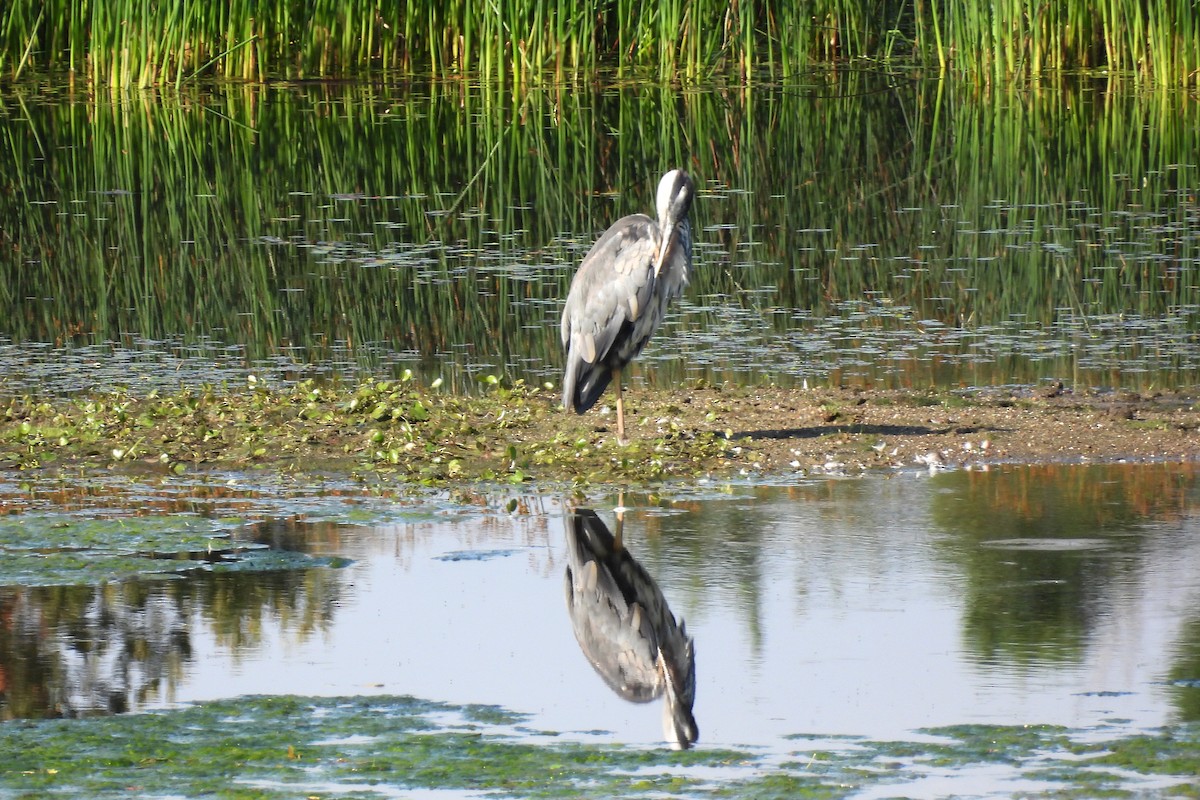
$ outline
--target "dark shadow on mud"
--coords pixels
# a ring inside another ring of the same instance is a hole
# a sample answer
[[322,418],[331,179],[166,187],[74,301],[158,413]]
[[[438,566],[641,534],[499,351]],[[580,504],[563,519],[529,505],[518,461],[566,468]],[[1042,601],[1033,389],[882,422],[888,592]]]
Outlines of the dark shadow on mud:
[[992,426],[952,426],[940,427],[892,425],[858,425],[848,424],[806,428],[768,429],[734,432],[730,438],[735,439],[747,437],[753,439],[803,439],[838,434],[865,434],[883,436],[917,436],[955,434],[968,435],[981,432],[1001,432],[1009,429]]

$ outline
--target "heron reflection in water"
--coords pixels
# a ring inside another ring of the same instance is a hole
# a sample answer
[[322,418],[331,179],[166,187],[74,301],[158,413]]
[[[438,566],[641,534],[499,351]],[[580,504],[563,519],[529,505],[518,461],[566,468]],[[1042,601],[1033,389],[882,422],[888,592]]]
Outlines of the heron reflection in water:
[[618,512],[616,537],[591,509],[579,509],[567,516],[568,565],[565,576],[566,600],[576,638],[593,667],[616,693],[628,701],[644,703],[664,695],[663,726],[665,739],[675,748],[687,748],[698,739],[698,728],[692,712],[695,696],[695,661],[693,640],[688,636],[683,621],[677,622],[656,582],[628,552],[622,542],[622,512]]
[[669,303],[681,294],[690,277],[692,266],[691,224],[688,217],[695,185],[685,171],[676,169],[667,172],[659,183],[656,199],[658,220],[641,213],[623,217],[606,230],[584,258],[571,284],[561,319],[561,339],[566,355],[563,389],[563,407],[581,414],[592,408],[612,380],[616,383],[617,438],[625,442],[621,376],[623,368],[640,353],[665,317]]

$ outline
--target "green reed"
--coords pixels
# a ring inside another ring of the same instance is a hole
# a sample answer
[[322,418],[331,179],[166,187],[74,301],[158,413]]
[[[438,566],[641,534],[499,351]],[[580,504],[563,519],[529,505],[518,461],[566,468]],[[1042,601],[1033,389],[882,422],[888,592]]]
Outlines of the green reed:
[[951,53],[954,69],[988,82],[1002,82],[1014,77],[1033,78],[1061,70],[1092,70],[1168,85],[1196,85],[1200,40],[1195,5],[1181,0],[1152,0],[1148,2],[1105,1],[1100,3],[1043,3],[1036,0],[1003,0],[985,4],[947,4],[934,32],[944,39]]
[[[980,94],[926,82],[897,87],[863,72],[825,73],[809,84],[682,93],[660,85],[512,90],[496,83],[442,82],[423,89],[227,86],[219,91],[39,102],[22,94],[0,96],[0,332],[14,342],[84,343],[149,338],[213,339],[244,347],[246,359],[295,358],[300,364],[347,363],[371,369],[402,363],[436,372],[460,357],[521,378],[554,371],[558,362],[557,313],[575,267],[597,233],[625,213],[652,209],[655,176],[671,165],[688,166],[703,187],[695,211],[698,267],[686,327],[698,333],[726,330],[735,339],[766,329],[786,339],[801,312],[817,320],[843,315],[847,303],[912,310],[905,316],[973,329],[1021,319],[1042,330],[1065,319],[1125,314],[1164,320],[1200,306],[1197,243],[1179,232],[1194,226],[1195,153],[1200,151],[1200,108],[1160,93],[1063,90]],[[1162,230],[1161,243],[1147,252],[1134,234],[1149,225]],[[882,314],[879,326],[911,324]],[[656,368],[668,377],[686,361]]]
[[1034,78],[1065,70],[1093,70],[1158,84],[1196,86],[1200,81],[1200,25],[1193,0],[1007,1],[980,4],[959,0],[817,0],[807,4],[738,0],[670,0],[649,4],[625,0],[504,0],[390,0],[233,2],[220,4],[123,0],[85,4],[60,0],[11,0],[0,9],[0,73],[5,77],[66,71],[95,85],[137,86],[176,85],[200,76],[252,81],[398,75],[485,77],[518,84],[585,77],[599,69],[666,80],[700,80],[713,76],[789,76],[816,63],[842,63],[857,59],[942,68],[982,83]]

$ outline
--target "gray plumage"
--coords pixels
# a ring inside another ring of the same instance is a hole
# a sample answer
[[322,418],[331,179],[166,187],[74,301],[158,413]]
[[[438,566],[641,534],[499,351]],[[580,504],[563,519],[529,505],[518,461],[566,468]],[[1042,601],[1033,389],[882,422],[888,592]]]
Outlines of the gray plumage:
[[665,695],[663,717],[664,736],[673,746],[687,748],[698,739],[698,728],[692,712],[695,696],[695,646],[682,621],[677,622],[656,582],[626,550],[620,540],[620,520],[616,538],[591,509],[579,509],[567,517],[568,565],[565,576],[566,601],[576,637],[587,659],[610,687],[625,700],[643,703]]
[[584,258],[571,284],[561,321],[561,339],[567,355],[563,384],[563,407],[581,414],[593,407],[614,377],[617,385],[618,437],[624,439],[620,373],[642,350],[662,322],[670,302],[681,294],[690,277],[692,257],[691,227],[688,216],[694,191],[692,179],[680,169],[667,172],[659,183],[656,200],[658,220],[639,214],[623,217],[606,230]]

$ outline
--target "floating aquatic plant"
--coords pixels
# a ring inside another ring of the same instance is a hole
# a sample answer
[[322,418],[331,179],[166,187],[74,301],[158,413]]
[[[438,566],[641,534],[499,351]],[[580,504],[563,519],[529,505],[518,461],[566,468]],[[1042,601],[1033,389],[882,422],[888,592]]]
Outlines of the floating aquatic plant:
[[175,473],[199,466],[243,469],[264,465],[307,471],[329,468],[375,473],[427,485],[472,479],[520,484],[535,476],[555,482],[648,480],[697,475],[737,459],[723,434],[690,428],[675,418],[647,419],[638,424],[635,444],[619,448],[611,434],[562,414],[556,391],[518,381],[508,383],[494,379],[482,395],[455,395],[419,385],[414,381],[368,381],[352,387],[322,386],[311,380],[283,390],[152,392],[142,398],[128,393],[51,400],[13,399],[0,413],[0,462],[25,469],[53,463],[104,465],[124,462]]
[[235,533],[246,528],[239,520],[214,520],[192,515],[148,516],[88,516],[83,514],[46,512],[0,516],[0,586],[11,585],[31,586],[98,584],[151,575],[170,575],[197,569],[253,571],[276,571],[321,566],[343,566],[344,559],[317,558],[303,553],[273,550],[251,539],[239,539]]
[[928,730],[939,742],[877,742],[856,738],[794,736],[795,759],[766,765],[752,751],[706,746],[688,751],[576,743],[553,732],[521,731],[522,715],[490,706],[459,706],[395,696],[322,698],[257,696],[205,703],[177,710],[102,718],[15,723],[0,726],[0,749],[10,755],[0,766],[0,789],[17,794],[59,793],[101,798],[127,796],[132,786],[142,795],[198,796],[206,793],[271,798],[331,792],[365,798],[394,796],[397,790],[483,791],[506,797],[838,797],[864,790],[891,790],[898,795],[923,778],[969,779],[974,768],[988,768],[988,785],[1027,794],[1032,781],[1049,797],[1081,790],[1121,794],[1146,789],[1137,776],[1150,777],[1163,797],[1186,790],[1199,767],[1200,742],[1195,727],[1180,726],[1163,733],[1090,744],[1072,744],[1068,729],[973,726]]

